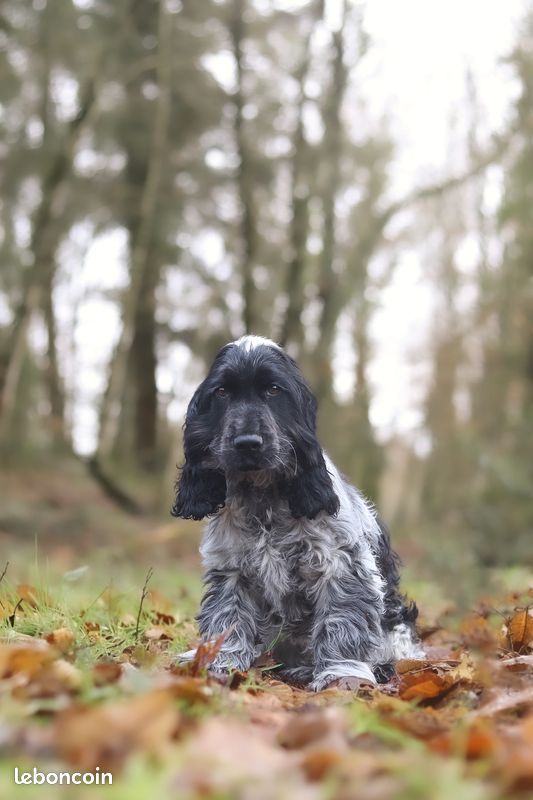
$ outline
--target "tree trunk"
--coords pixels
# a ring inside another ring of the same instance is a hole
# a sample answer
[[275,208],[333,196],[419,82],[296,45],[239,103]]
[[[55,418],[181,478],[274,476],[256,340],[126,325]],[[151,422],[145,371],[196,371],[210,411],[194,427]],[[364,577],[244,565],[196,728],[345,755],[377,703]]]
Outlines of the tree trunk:
[[290,257],[285,282],[285,290],[287,305],[281,325],[278,340],[283,347],[292,345],[296,354],[301,349],[304,337],[301,317],[304,306],[304,276],[306,263],[308,228],[308,208],[310,193],[309,183],[305,168],[309,155],[309,146],[305,137],[303,118],[304,103],[306,99],[305,84],[308,76],[311,58],[311,41],[314,28],[322,12],[322,4],[316,1],[310,30],[307,37],[303,59],[295,76],[299,86],[299,96],[297,108],[297,120],[293,144],[292,173],[292,214],[289,234],[290,246]]
[[10,354],[1,391],[1,413],[0,438],[4,437],[9,430],[14,411],[21,372],[27,350],[27,334],[33,312],[43,305],[43,297],[51,290],[55,269],[55,253],[58,242],[57,228],[52,224],[61,214],[65,200],[65,182],[70,170],[75,147],[84,123],[94,105],[95,97],[95,82],[91,78],[80,91],[80,110],[69,126],[65,142],[57,149],[55,157],[50,160],[49,170],[43,180],[41,190],[42,199],[35,215],[30,247],[33,257],[33,265],[25,272],[22,283],[22,297],[14,318],[9,349]]
[[156,352],[156,292],[161,273],[155,262],[152,266],[144,271],[139,304],[135,316],[134,327],[135,331],[132,344],[132,366],[135,384],[135,451],[139,465],[148,470],[155,466],[157,453],[157,433],[158,399],[156,380],[157,357]]
[[321,308],[319,319],[319,339],[314,354],[314,359],[316,374],[315,385],[316,393],[319,399],[325,399],[330,395],[332,380],[330,356],[339,308],[337,286],[339,278],[335,263],[336,222],[335,203],[339,184],[342,141],[342,131],[340,113],[347,80],[347,71],[344,62],[344,26],[346,15],[346,4],[344,1],[342,26],[333,36],[332,48],[333,52],[333,62],[332,79],[324,120],[325,128],[323,155],[323,160],[328,170],[323,200],[324,217],[323,226],[323,242],[320,263],[318,297]]
[[44,296],[44,317],[48,338],[46,373],[46,380],[50,404],[51,428],[55,444],[60,448],[67,444],[68,438],[65,428],[65,399],[63,383],[59,370],[56,339],[57,335],[56,322],[53,304],[53,286]]
[[167,9],[165,0],[160,0],[158,27],[159,53],[157,71],[159,91],[147,172],[140,205],[140,221],[131,249],[130,284],[124,299],[122,311],[122,330],[112,361],[108,387],[102,408],[97,457],[105,459],[112,453],[119,426],[121,401],[126,383],[128,359],[135,335],[135,321],[139,306],[145,270],[148,269],[148,258],[156,217],[158,194],[162,174],[168,131],[171,101],[171,68],[173,32],[172,18]]
[[244,37],[244,22],[243,17],[247,0],[234,0],[230,31],[237,76],[237,82],[234,98],[234,133],[239,162],[237,177],[237,182],[241,216],[240,225],[242,254],[241,259],[241,272],[243,307],[243,321],[246,334],[257,332],[256,328],[255,287],[253,273],[257,249],[257,241],[256,218],[253,197],[253,172],[251,166],[249,148],[245,136],[243,109],[245,102],[243,91],[243,58],[242,45]]
[[371,309],[362,291],[358,299],[354,327],[354,347],[357,355],[355,393],[353,401],[354,415],[354,439],[356,446],[357,455],[354,473],[354,478],[357,484],[374,502],[378,501],[379,482],[383,465],[383,456],[381,447],[377,443],[372,425],[370,421],[370,407],[371,395],[367,376],[371,353],[368,331],[371,313]]

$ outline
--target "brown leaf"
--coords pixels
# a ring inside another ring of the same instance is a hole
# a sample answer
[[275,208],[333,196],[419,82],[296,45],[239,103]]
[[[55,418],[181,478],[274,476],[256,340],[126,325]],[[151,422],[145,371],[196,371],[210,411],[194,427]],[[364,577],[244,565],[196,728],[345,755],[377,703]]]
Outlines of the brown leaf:
[[[254,796],[253,788],[259,783],[261,787],[271,787],[277,779],[283,780],[284,792],[260,792],[260,797],[292,797],[291,786],[286,783],[293,780],[297,772],[298,756],[277,746],[269,729],[230,718],[212,717],[201,720],[194,735],[185,742],[182,760],[183,766],[177,780],[177,796],[211,797],[215,796],[234,797]],[[249,793],[242,791],[247,782]]]
[[[46,686],[46,681],[49,677],[55,681],[59,691],[63,689],[70,691],[74,691],[78,689],[82,682],[82,676],[78,669],[68,661],[62,659],[58,659],[51,664],[47,674],[43,675],[43,682]],[[51,688],[48,684],[48,693]]]
[[404,682],[400,690],[399,694],[402,699],[407,701],[412,700],[425,700],[441,696],[449,687],[449,683],[441,676],[436,673],[429,672],[424,677],[414,681]]
[[298,713],[291,716],[287,723],[279,733],[277,738],[279,743],[288,749],[298,749],[327,736],[333,732],[345,731],[346,726],[344,716],[339,708],[329,708],[316,710],[302,710]]
[[507,712],[522,707],[533,706],[533,685],[524,689],[518,691],[502,692],[492,701],[482,706],[472,713],[472,717],[488,717],[495,716],[503,712]]
[[152,641],[171,640],[172,638],[167,629],[161,626],[153,626],[144,631],[144,638]]
[[41,592],[40,592],[34,587],[28,584],[18,584],[16,587],[16,591],[20,599],[24,601],[32,607],[36,608],[42,603],[49,605],[49,599]]
[[224,641],[230,632],[229,630],[224,632],[217,637],[206,642],[201,642],[198,646],[193,661],[189,663],[187,671],[190,675],[197,676],[202,672],[206,670],[210,663],[215,659],[219,652]]
[[508,643],[510,648],[513,652],[521,652],[527,649],[533,641],[533,616],[530,609],[526,609],[516,610],[510,620],[508,621],[506,634]]
[[450,755],[457,754],[471,760],[490,757],[500,750],[497,732],[488,720],[476,720],[463,730],[451,729],[431,739],[428,743],[431,750],[442,755]]
[[147,602],[150,608],[157,612],[164,614],[171,614],[173,607],[173,603],[160,592],[155,589],[149,589],[146,595]]
[[124,701],[111,703],[97,707],[75,707],[59,714],[54,727],[54,741],[59,755],[69,764],[82,770],[94,771],[97,765],[103,770],[117,771],[121,769],[127,756],[138,751],[157,757],[163,756],[177,730],[179,723],[179,714],[172,700],[172,694],[167,690],[156,690]]
[[460,682],[465,683],[471,683],[474,679],[476,670],[475,665],[467,653],[463,653],[459,663],[454,666],[447,675],[448,680],[454,683]]
[[14,676],[21,676],[26,679],[30,679],[35,675],[47,664],[53,661],[55,657],[54,652],[46,642],[42,640],[35,640],[22,643],[12,643],[0,644],[0,678],[6,678]]
[[330,771],[341,763],[344,757],[343,752],[331,747],[318,747],[312,749],[304,755],[301,765],[308,779],[312,781],[319,781],[324,779]]
[[465,652],[459,661],[455,660],[432,662],[425,660],[403,660],[398,663],[397,670],[400,674],[399,697],[403,700],[427,700],[440,697],[457,684],[467,684],[473,681],[475,670],[474,664]]
[[431,661],[423,659],[401,659],[395,664],[396,672],[401,675],[414,670],[418,670],[431,667]]
[[85,630],[88,632],[96,632],[100,631],[100,627],[99,623],[94,622],[90,621],[86,621],[84,624]]
[[462,621],[459,630],[463,643],[467,646],[484,652],[488,652],[496,650],[498,645],[496,634],[489,624],[488,619],[480,614],[471,614]]
[[116,662],[110,662],[102,661],[95,664],[92,669],[94,684],[97,686],[102,686],[114,683],[118,681],[122,674],[123,669],[121,664]]
[[66,653],[72,650],[75,641],[75,637],[73,632],[67,628],[62,627],[55,630],[48,634],[45,638],[48,643],[58,648],[61,652]]
[[506,657],[499,661],[492,662],[497,669],[507,669],[519,672],[524,672],[529,669],[533,669],[533,654],[528,655],[522,655]]
[[70,693],[78,689],[81,682],[80,672],[70,663],[62,659],[57,659],[57,650],[43,640],[35,640],[18,643],[0,645],[0,678],[11,679],[12,694],[19,699],[24,700],[32,698],[54,697]]
[[431,707],[410,707],[404,701],[397,698],[376,694],[372,703],[372,708],[376,709],[384,720],[395,727],[425,741],[429,741],[448,732],[451,725],[450,715]]
[[500,765],[503,776],[508,787],[517,790],[525,791],[533,789],[533,716],[527,716],[512,735],[505,738],[502,742],[503,747],[500,756]]
[[485,758],[493,754],[498,750],[499,744],[497,733],[494,727],[489,724],[487,720],[476,720],[468,727],[465,747],[464,752],[469,759]]
[[160,624],[165,625],[171,625],[175,624],[176,620],[173,615],[168,613],[164,613],[160,611],[155,611],[153,615],[155,621]]
[[206,683],[205,679],[188,676],[172,676],[169,682],[164,684],[169,686],[173,696],[177,698],[185,700],[191,703],[206,703],[212,698],[214,691],[212,687]]

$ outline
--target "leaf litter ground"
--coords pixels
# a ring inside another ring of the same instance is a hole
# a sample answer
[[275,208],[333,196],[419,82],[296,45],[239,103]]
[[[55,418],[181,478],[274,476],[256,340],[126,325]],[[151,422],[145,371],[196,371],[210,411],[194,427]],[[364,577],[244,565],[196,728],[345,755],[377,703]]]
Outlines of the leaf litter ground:
[[[193,619],[197,590],[167,596],[156,588],[157,574],[135,593],[106,589],[89,601],[81,601],[75,592],[57,591],[57,580],[44,587],[10,582],[5,574],[0,585],[0,740],[2,744],[1,797],[88,796],[94,792],[111,797],[258,798],[387,800],[391,798],[446,800],[533,797],[533,630],[532,589],[480,602],[475,610],[461,619],[422,621],[421,632],[428,658],[400,662],[393,680],[377,689],[362,688],[356,693],[331,688],[315,694],[279,681],[269,665],[215,680],[205,670],[224,637],[201,647],[194,662],[178,666],[176,654],[197,644]],[[36,767],[42,771],[112,771],[113,787],[64,787],[14,786],[14,766],[20,771]],[[65,576],[66,582],[83,579],[83,568]]]

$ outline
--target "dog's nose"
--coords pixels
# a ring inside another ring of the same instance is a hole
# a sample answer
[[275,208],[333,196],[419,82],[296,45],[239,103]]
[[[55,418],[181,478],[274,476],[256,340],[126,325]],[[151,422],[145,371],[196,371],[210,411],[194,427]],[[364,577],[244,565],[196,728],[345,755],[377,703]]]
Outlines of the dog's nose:
[[257,450],[263,445],[263,437],[257,434],[242,434],[235,437],[233,441],[234,446],[237,450],[244,451],[252,451]]

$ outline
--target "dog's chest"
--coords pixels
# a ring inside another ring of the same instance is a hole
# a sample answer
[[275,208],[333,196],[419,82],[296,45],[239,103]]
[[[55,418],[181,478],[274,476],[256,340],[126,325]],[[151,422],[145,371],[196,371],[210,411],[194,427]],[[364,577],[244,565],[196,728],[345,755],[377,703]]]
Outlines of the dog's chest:
[[287,596],[303,589],[300,568],[302,553],[302,546],[295,532],[268,527],[259,526],[247,543],[246,552],[243,562],[244,570],[252,581],[259,583],[266,599],[275,609],[281,611],[284,605],[284,600]]
[[210,521],[201,550],[205,566],[209,568],[237,570],[247,578],[254,589],[274,610],[286,616],[288,608],[294,606],[295,596],[303,601],[328,566],[331,555],[331,533],[325,522],[301,520],[294,519],[283,509],[259,516],[245,515],[239,508],[234,509],[230,506]]

